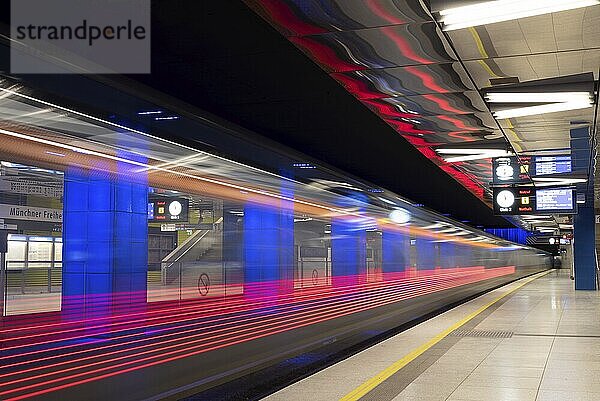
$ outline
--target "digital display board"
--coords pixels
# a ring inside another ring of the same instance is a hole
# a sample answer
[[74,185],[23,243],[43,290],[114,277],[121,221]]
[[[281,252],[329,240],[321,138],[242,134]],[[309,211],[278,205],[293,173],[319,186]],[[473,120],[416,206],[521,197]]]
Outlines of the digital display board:
[[571,188],[552,188],[536,189],[530,186],[514,186],[510,187],[493,187],[494,214],[499,215],[530,215],[538,213],[547,213],[570,214],[576,213],[576,190]]
[[536,210],[541,211],[556,211],[573,212],[575,208],[575,202],[574,191],[573,189],[559,188],[554,188],[550,189],[540,189],[536,190]]
[[184,198],[168,198],[158,198],[150,199],[148,206],[148,220],[155,222],[187,222],[188,220],[189,200]]
[[568,173],[572,172],[572,163],[571,156],[565,155],[559,156],[536,156],[534,160],[534,172],[536,176],[543,175],[547,175],[564,173]]
[[500,157],[492,159],[492,176],[494,184],[523,184],[529,182],[531,177],[538,176],[543,176],[555,174],[567,174],[572,172],[572,160],[570,155],[554,155],[550,156],[519,156],[521,157],[514,156]]

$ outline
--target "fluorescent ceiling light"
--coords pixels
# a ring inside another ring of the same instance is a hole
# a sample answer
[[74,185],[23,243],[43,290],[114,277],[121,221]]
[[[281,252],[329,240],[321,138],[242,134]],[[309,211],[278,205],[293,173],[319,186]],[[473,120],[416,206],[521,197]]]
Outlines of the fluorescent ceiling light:
[[487,102],[494,103],[534,103],[538,102],[543,103],[572,102],[576,102],[580,101],[591,102],[590,93],[585,91],[583,92],[504,92],[495,92],[487,93],[485,97]]
[[444,158],[445,161],[450,163],[491,158],[497,157],[510,156],[513,154],[505,150],[499,149],[472,149],[468,148],[458,149],[448,148],[450,149],[441,148],[436,150],[436,152],[443,155],[457,155],[452,157]]
[[559,224],[559,228],[562,229],[572,229],[574,228],[573,224]]
[[448,235],[455,236],[462,236],[466,235],[473,234],[472,232],[468,231],[459,231],[461,232],[452,233]]
[[571,185],[579,183],[583,183],[587,182],[587,178],[560,178],[538,177],[533,177],[532,179],[536,187],[556,186]]
[[476,4],[453,8],[440,11],[440,20],[444,25],[443,29],[447,31],[511,20],[567,10],[600,4],[600,0],[497,0],[483,2]]
[[432,230],[437,228],[441,228],[445,227],[445,223],[437,222],[436,223],[426,226],[421,227],[422,229],[427,230]]
[[588,92],[582,92],[492,92],[485,95],[487,103],[509,104],[514,103],[545,103],[540,105],[514,107],[509,109],[493,111],[494,117],[501,119],[526,116],[581,109],[593,106],[593,96]]
[[162,114],[163,112],[159,110],[155,110],[157,111],[144,111],[136,113],[139,115],[149,115],[158,114]]
[[494,117],[498,119],[503,119],[527,116],[551,113],[582,109],[592,107],[592,104],[589,99],[585,100],[551,103],[541,105],[521,107],[503,110],[493,112]]
[[394,205],[395,207],[396,203],[392,201],[382,197],[378,197],[378,199],[388,204]]
[[405,209],[401,208],[394,210],[390,212],[389,217],[392,222],[399,224],[403,224],[408,223],[411,219],[411,215],[409,211]]

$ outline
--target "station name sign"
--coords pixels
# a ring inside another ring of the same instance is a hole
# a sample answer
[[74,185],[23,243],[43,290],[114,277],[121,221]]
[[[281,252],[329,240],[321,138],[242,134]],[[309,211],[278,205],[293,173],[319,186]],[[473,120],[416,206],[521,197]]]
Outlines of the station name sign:
[[53,222],[58,223],[62,222],[63,215],[63,211],[60,209],[45,208],[37,207],[24,206],[5,204],[0,204],[0,218],[4,219],[23,220],[49,222]]

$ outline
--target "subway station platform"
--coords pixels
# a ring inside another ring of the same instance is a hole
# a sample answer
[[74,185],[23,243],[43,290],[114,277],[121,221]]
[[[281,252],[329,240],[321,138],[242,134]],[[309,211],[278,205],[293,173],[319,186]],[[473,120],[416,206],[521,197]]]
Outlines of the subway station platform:
[[489,401],[591,401],[600,399],[600,296],[597,292],[575,291],[567,270],[551,270],[512,283],[492,291],[437,316],[346,359],[265,398],[269,401],[316,400],[440,401],[484,400]]

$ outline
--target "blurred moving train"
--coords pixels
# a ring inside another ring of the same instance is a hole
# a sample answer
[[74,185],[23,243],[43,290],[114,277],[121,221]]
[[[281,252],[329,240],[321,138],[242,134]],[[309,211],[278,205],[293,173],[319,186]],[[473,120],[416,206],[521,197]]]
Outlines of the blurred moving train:
[[[52,244],[52,265],[41,268],[60,274],[60,282],[49,282],[47,291],[37,291],[33,281],[8,280],[0,332],[0,399],[113,399],[126,400],[180,398],[196,394],[196,399],[216,397],[215,390],[235,399],[238,390],[226,387],[250,375],[258,381],[261,372],[294,374],[294,367],[318,366],[337,354],[482,292],[551,267],[551,256],[537,249],[511,243],[435,213],[400,196],[307,161],[300,156],[280,166],[279,173],[259,169],[156,136],[34,97],[31,91],[2,82],[0,97],[3,112],[0,122],[0,158],[5,179],[17,184],[2,190],[2,205],[12,202],[18,213],[43,213],[43,209],[59,211],[62,219],[40,219],[36,232],[47,230]],[[30,226],[10,233],[7,277],[23,277],[36,267],[27,251],[19,261],[21,249],[35,248]],[[23,177],[53,190],[52,195],[25,193]]]

